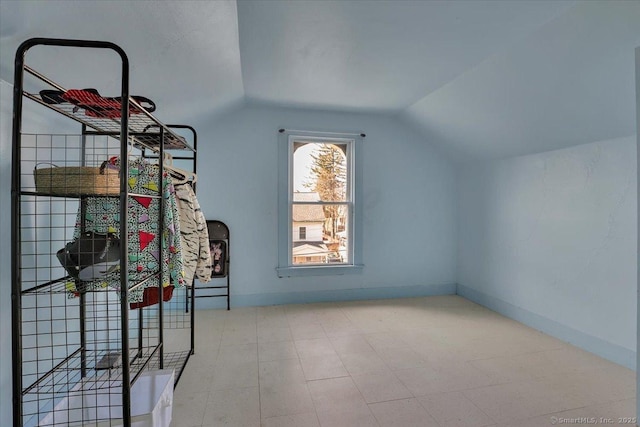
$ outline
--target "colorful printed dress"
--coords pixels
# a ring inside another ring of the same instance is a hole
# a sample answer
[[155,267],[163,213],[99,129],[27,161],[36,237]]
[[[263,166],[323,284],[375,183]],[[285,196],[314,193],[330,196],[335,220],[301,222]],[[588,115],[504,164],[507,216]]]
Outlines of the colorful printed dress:
[[[130,196],[127,209],[129,280],[129,288],[128,301],[132,303],[141,303],[146,288],[153,287],[158,288],[158,274],[160,261],[164,264],[162,279],[163,287],[173,286],[178,287],[185,286],[181,248],[179,215],[175,195],[175,190],[168,173],[163,173],[162,186],[165,190],[161,198],[159,184],[159,167],[139,158],[129,161],[129,175],[128,182],[129,192],[135,194]],[[113,233],[120,239],[120,218],[119,199],[115,197],[87,197],[84,203],[84,230],[82,228],[82,206],[78,212],[74,238],[78,238],[82,231],[90,231],[101,233]],[[120,290],[120,275],[117,270],[101,279],[83,283],[86,290],[90,290],[109,286]],[[109,159],[107,167],[119,170],[120,161],[118,157]],[[159,230],[160,201],[164,204],[164,228]],[[134,286],[146,279],[142,286]]]

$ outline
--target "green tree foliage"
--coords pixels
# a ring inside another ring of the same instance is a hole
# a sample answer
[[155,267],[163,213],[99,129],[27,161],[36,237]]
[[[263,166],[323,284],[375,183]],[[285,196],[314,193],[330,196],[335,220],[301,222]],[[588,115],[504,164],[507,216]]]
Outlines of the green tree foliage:
[[[313,161],[310,169],[312,176],[310,182],[305,183],[305,186],[318,193],[322,201],[345,201],[346,197],[347,168],[346,163],[346,156],[340,147],[336,145],[327,143],[318,144],[318,147],[311,155]],[[325,216],[328,221],[325,225],[325,232],[335,239],[337,230],[338,218],[343,214],[343,210],[342,206],[337,205],[323,206]]]

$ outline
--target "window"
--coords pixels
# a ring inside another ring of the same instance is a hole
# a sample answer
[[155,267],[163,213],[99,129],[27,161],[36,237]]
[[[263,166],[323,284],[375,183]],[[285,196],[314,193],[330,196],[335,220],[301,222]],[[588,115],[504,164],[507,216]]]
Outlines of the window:
[[344,274],[361,270],[361,213],[358,189],[361,183],[357,157],[362,135],[289,131],[281,130],[279,145],[279,260],[278,275],[283,276],[323,274]]

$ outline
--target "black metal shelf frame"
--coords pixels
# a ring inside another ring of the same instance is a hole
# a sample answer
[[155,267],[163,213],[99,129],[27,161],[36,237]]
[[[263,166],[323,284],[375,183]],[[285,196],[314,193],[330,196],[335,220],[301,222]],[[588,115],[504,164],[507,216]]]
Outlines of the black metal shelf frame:
[[[85,196],[44,194],[24,185],[26,175],[22,167],[32,166],[29,156],[40,148],[36,145],[23,153],[23,98],[28,99],[81,124],[81,147],[73,147],[80,154],[68,164],[84,166],[90,139],[102,136],[113,142],[110,146],[121,159],[127,159],[131,145],[138,148],[144,157],[163,159],[165,150],[181,150],[190,154],[179,157],[190,161],[195,173],[197,140],[196,132],[190,125],[164,125],[132,98],[129,91],[129,61],[125,52],[114,43],[99,41],[34,38],[21,43],[15,57],[12,138],[13,149],[12,158],[11,211],[12,293],[13,425],[17,427],[36,423],[49,411],[76,385],[82,382],[84,390],[107,390],[114,386],[121,390],[121,424],[131,426],[131,386],[145,370],[171,368],[176,370],[176,384],[194,349],[194,322],[193,285],[177,289],[172,301],[164,302],[160,297],[158,304],[150,308],[129,310],[128,292],[143,283],[131,284],[126,274],[120,274],[118,292],[111,288],[98,288],[79,291],[74,299],[68,298],[70,283],[79,283],[49,260],[64,239],[64,232],[71,228],[67,203],[83,206]],[[33,46],[52,46],[110,50],[116,52],[121,62],[120,89],[121,98],[119,118],[92,117],[71,103],[49,104],[38,95],[24,91],[25,75],[59,91],[67,89],[25,64],[25,55]],[[120,218],[126,218],[129,199],[137,195],[127,189],[128,161],[122,161],[120,167],[120,195],[106,196],[119,204]],[[188,348],[167,348],[165,337],[166,328],[191,329]],[[120,271],[127,272],[129,268],[127,220],[120,223]],[[110,344],[117,342],[121,360],[106,369],[98,369],[99,361],[110,356]],[[37,211],[44,204],[51,212],[51,217],[63,218],[61,227]],[[159,203],[159,230],[164,229],[163,203]],[[159,261],[157,269],[151,276],[162,277],[164,264]],[[192,133],[191,144],[178,130],[185,129]],[[159,161],[159,186],[162,187],[163,163]],[[191,314],[185,314],[184,301],[191,306]],[[46,241],[38,237],[40,233],[53,236]],[[162,295],[162,279],[157,290]]]
[[[206,220],[209,238],[209,243],[212,250],[212,260],[213,264],[212,281],[224,280],[225,285],[215,285],[214,283],[207,285],[193,286],[194,290],[191,301],[195,298],[226,298],[226,309],[230,311],[230,231],[228,227],[224,222],[217,220]],[[220,252],[220,259],[216,260],[213,250],[215,244],[221,245]],[[217,264],[219,271],[214,270]],[[201,293],[196,295],[196,290]],[[201,291],[206,291],[203,295]]]

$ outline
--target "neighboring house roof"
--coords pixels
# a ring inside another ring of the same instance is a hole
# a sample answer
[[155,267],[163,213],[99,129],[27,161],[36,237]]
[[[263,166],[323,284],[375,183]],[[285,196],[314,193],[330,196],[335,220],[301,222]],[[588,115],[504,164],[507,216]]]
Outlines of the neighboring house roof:
[[293,201],[320,201],[320,198],[317,192],[294,192],[293,195]]
[[316,242],[299,242],[294,244],[292,251],[292,255],[295,257],[304,256],[318,256],[325,255],[328,251],[328,247],[324,243]]
[[[324,211],[321,205],[294,205],[293,207],[292,218],[294,222],[323,222],[325,219]],[[320,199],[318,193],[314,192],[293,192],[293,201],[319,201]]]

